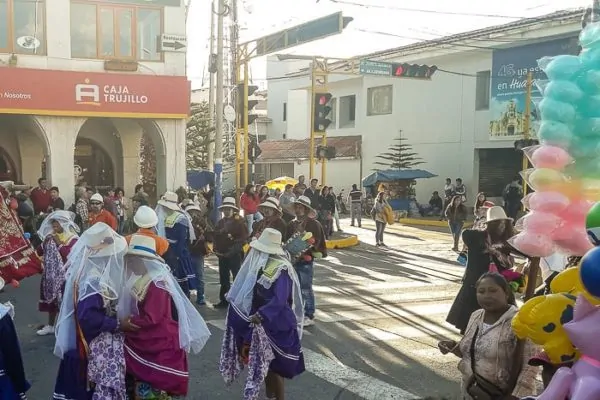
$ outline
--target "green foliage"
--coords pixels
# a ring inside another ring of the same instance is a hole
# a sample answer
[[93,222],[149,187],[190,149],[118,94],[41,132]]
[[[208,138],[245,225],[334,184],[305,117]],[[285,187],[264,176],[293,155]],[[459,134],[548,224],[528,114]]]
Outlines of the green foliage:
[[146,134],[144,134],[141,139],[140,150],[140,166],[141,182],[149,195],[156,195],[156,150],[151,138]]
[[[410,169],[424,163],[423,159],[414,152],[411,145],[404,143],[407,138],[400,137],[393,139],[397,142],[391,145],[388,152],[382,153],[375,158],[382,160],[374,163],[376,165],[384,166],[388,169],[395,170]],[[376,170],[380,170],[378,167]]]
[[189,170],[208,169],[208,156],[209,144],[214,142],[214,135],[211,135],[215,128],[211,126],[209,105],[206,101],[201,103],[191,103],[191,115],[187,123],[186,130],[186,168]]

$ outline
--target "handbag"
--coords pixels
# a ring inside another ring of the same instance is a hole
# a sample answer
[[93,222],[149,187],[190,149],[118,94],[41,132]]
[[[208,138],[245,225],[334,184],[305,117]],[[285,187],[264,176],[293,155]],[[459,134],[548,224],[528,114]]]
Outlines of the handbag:
[[470,350],[471,364],[472,374],[466,386],[466,392],[475,400],[499,400],[505,398],[505,392],[497,386],[477,373],[475,369],[475,349],[476,341],[479,331],[479,327],[477,327],[471,343]]

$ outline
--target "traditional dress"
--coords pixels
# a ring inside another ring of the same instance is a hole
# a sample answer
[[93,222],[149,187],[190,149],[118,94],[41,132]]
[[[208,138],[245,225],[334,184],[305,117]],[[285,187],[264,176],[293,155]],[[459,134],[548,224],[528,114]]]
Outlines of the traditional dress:
[[[78,228],[74,221],[74,214],[68,211],[59,210],[48,215],[42,224],[38,232],[39,237],[43,240],[42,244],[36,249],[36,254],[44,265],[40,287],[40,298],[38,307],[40,312],[56,313],[59,311],[62,294],[63,285],[65,281],[65,265],[68,255],[75,244],[78,238],[77,234]],[[63,233],[53,233],[52,221],[58,222],[63,229]]]
[[30,385],[26,378],[21,354],[19,341],[12,318],[13,310],[11,303],[3,304],[0,303],[0,400],[27,400],[26,392],[30,389]]
[[[259,239],[250,243],[251,249],[227,296],[229,307],[226,330],[221,351],[220,371],[228,385],[237,377],[246,364],[250,369],[244,393],[244,400],[256,399],[260,390],[260,385],[269,370],[283,377],[290,379],[304,372],[305,368],[300,339],[302,334],[303,306],[299,281],[294,269],[281,246],[281,235],[271,228],[267,228]],[[260,239],[266,235],[272,235],[276,237],[270,249],[261,246],[265,241]],[[258,326],[251,323],[251,316],[256,314],[260,317],[261,322]]]
[[123,259],[127,246],[126,242],[104,223],[97,223],[85,232],[74,249],[69,261],[69,270],[65,287],[65,296],[63,300],[56,330],[55,354],[61,358],[53,399],[60,400],[126,400],[125,376],[124,337],[119,331],[119,324],[116,315],[117,300],[123,286],[124,270]]
[[[128,387],[130,398],[134,400],[157,399],[174,399],[187,394],[189,377],[186,352],[192,351],[199,352],[211,335],[203,319],[186,296],[169,271],[167,265],[157,256],[153,239],[142,235],[133,235],[130,241],[128,256],[126,258],[126,270],[129,276],[122,302],[119,307],[134,325],[141,328],[136,331],[127,333],[125,339],[125,355],[128,378]],[[177,321],[173,314],[173,303],[177,314]]]

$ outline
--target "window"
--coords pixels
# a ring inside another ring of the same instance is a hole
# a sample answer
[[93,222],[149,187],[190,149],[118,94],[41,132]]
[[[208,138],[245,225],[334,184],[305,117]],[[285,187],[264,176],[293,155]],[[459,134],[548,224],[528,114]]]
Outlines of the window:
[[44,0],[0,0],[0,52],[23,54],[46,55],[45,22],[45,4]]
[[339,115],[339,128],[350,128],[354,127],[355,123],[356,103],[356,95],[351,95],[349,96],[343,96],[339,98],[340,102],[339,107],[340,108]]
[[368,88],[367,93],[368,102],[367,109],[367,116],[381,115],[392,114],[393,85],[386,85],[388,86],[383,86]]
[[491,74],[489,70],[487,71],[483,71],[477,72],[476,77],[476,110],[488,110],[490,102],[490,96]]
[[76,58],[125,59],[134,59],[144,61],[160,61],[162,57],[161,53],[157,51],[157,42],[162,30],[162,14],[160,8],[146,8],[142,7],[84,3],[73,2],[71,6],[71,55]]
[[283,103],[283,120],[284,122],[287,121],[287,103]]

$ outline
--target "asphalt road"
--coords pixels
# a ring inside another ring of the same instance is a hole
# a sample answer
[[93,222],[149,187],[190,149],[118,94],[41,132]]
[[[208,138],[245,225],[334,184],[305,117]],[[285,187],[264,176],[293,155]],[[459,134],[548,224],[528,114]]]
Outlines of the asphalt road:
[[[307,372],[287,383],[287,399],[348,400],[352,399],[385,400],[417,399],[425,396],[442,395],[455,396],[458,392],[457,358],[439,355],[435,344],[441,338],[457,338],[456,331],[443,322],[457,289],[463,269],[454,262],[456,255],[451,250],[450,236],[445,233],[406,227],[391,227],[392,234],[386,235],[387,250],[374,247],[374,228],[371,222],[365,221],[362,229],[342,226],[348,232],[359,234],[362,244],[350,249],[332,251],[328,259],[319,263],[315,271],[315,288],[317,300],[316,326],[306,328],[303,340]],[[29,394],[32,400],[51,399],[59,360],[52,355],[53,337],[36,337],[35,332],[37,326],[44,323],[46,316],[37,312],[39,278],[30,278],[18,289],[8,289],[0,295],[0,301],[12,301],[16,309],[16,322],[27,372],[33,386]],[[190,390],[187,399],[226,400],[241,399],[242,382],[226,388],[218,371],[218,365],[225,312],[213,309],[210,305],[200,309],[213,335],[203,351],[190,357]],[[218,278],[215,267],[215,259],[209,259],[206,272],[206,288],[208,300],[216,301],[218,290]]]

